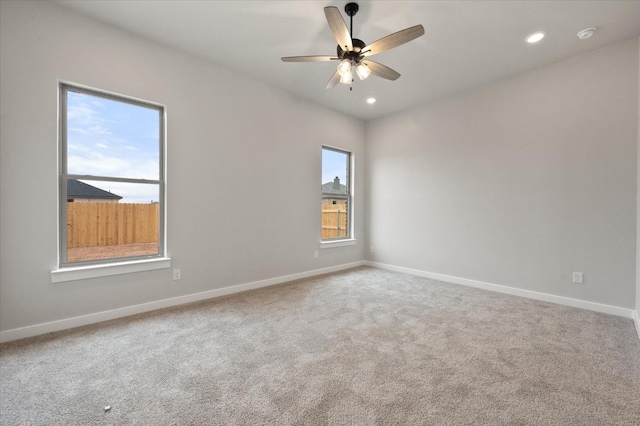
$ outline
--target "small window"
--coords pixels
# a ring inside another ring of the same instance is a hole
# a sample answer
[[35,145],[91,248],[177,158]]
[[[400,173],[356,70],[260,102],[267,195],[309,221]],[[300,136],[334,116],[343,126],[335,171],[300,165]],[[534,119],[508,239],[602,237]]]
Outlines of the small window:
[[99,263],[164,256],[164,110],[161,106],[94,90],[61,84],[60,89],[60,255],[61,266]]
[[334,148],[322,147],[322,193],[321,214],[322,218],[321,231],[322,241],[326,241],[351,238],[351,207],[352,203],[351,190],[351,153]]

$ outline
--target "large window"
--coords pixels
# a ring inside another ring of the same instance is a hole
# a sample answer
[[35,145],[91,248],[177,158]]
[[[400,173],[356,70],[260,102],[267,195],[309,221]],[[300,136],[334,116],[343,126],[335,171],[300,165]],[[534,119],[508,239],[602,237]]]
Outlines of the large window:
[[336,148],[322,147],[322,202],[321,206],[322,214],[321,235],[322,241],[327,241],[351,238],[351,208],[352,204],[351,185],[351,153]]
[[99,263],[164,256],[164,109],[160,106],[94,90],[61,84],[60,89],[60,265],[64,266]]

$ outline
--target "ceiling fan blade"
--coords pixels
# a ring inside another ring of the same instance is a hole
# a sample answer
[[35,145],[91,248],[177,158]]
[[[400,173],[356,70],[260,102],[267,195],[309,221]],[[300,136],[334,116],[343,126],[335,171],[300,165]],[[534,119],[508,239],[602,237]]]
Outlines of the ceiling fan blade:
[[348,52],[352,51],[353,48],[351,36],[347,26],[338,8],[334,7],[325,7],[324,10],[327,21],[334,36],[339,46],[344,50]]
[[425,31],[423,25],[417,25],[397,32],[382,38],[374,42],[362,49],[362,56],[368,56],[380,53],[406,43],[420,36],[424,35]]
[[367,65],[373,74],[386,79],[390,80],[394,80],[398,79],[401,75],[394,70],[382,64],[373,61],[367,60],[360,61]]
[[340,80],[340,75],[337,71],[337,69],[328,82],[326,86],[326,89],[331,89],[337,85]]
[[284,62],[320,62],[327,61],[338,60],[341,58],[330,56],[326,56],[316,55],[314,56],[301,56],[283,57],[280,59]]

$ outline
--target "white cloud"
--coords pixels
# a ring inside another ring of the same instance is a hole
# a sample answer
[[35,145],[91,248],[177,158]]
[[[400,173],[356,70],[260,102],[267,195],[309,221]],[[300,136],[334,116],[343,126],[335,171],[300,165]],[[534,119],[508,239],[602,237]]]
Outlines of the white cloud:
[[71,127],[67,129],[69,130],[68,131],[75,133],[78,133],[84,135],[89,135],[90,133],[90,132],[82,128],[75,127]]
[[88,128],[88,130],[91,134],[96,135],[112,135],[112,133],[107,129],[101,125],[100,124],[96,124]]
[[122,172],[130,168],[129,162],[120,158],[109,157],[98,153],[93,153],[86,157],[74,155],[68,156],[68,168],[70,173],[75,173],[86,174],[86,171],[91,171],[91,175],[110,176],[123,176]]
[[96,119],[95,120],[96,111],[85,103],[78,104],[68,105],[67,110],[67,121],[74,121],[83,124],[90,123],[94,123]]
[[[68,126],[67,141],[68,172],[72,174],[80,174],[98,176],[158,180],[159,154],[157,148],[145,140],[147,134],[153,134],[148,129],[149,123],[144,121],[119,122],[121,114],[127,115],[117,105],[86,94],[69,93],[67,117]],[[124,190],[132,191],[130,186]],[[147,193],[144,198],[148,198]]]

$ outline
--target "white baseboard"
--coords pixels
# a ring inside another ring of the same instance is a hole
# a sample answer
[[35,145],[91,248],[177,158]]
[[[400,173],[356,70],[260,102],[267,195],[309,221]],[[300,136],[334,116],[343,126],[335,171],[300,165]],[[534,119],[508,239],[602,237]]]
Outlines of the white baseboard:
[[638,336],[640,338],[640,315],[638,311],[618,307],[516,288],[468,279],[450,276],[397,266],[368,261],[360,261],[351,263],[319,269],[216,289],[208,291],[111,310],[29,326],[0,332],[0,343],[36,336],[52,332],[59,331],[165,308],[223,296],[334,272],[365,265],[409,274],[461,285],[569,306],[600,312],[633,319]]
[[369,261],[365,261],[365,265],[409,274],[446,282],[456,284],[522,297],[564,305],[629,318],[634,318],[640,337],[640,325],[636,310],[629,309],[571,298],[505,286],[479,281],[440,274],[402,267],[374,262]]
[[160,309],[237,293],[269,286],[353,268],[365,265],[364,261],[352,262],[354,263],[345,264],[288,275],[247,283],[235,285],[203,292],[146,303],[70,318],[18,328],[0,332],[0,343],[36,336],[52,332],[65,330],[73,328]]

